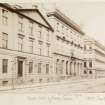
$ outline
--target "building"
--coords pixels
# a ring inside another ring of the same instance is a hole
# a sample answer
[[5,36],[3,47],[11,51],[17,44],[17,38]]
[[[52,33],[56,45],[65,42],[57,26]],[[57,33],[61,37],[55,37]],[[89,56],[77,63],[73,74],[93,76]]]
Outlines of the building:
[[53,52],[54,64],[53,64],[56,77],[59,79],[63,79],[77,76],[76,77],[80,76],[82,71],[83,71],[83,60],[84,45],[84,41],[83,39],[84,33],[77,24],[65,15],[60,11],[58,9],[54,9],[56,10],[50,11],[47,13],[50,21],[53,27],[54,31],[53,40],[52,39],[53,47]]
[[[25,13],[30,11],[32,14],[30,15],[29,13],[28,15],[20,12],[15,9],[13,9],[10,5],[6,4],[0,3],[0,21],[1,19],[0,26],[0,84],[1,86],[10,85],[14,85],[35,83],[42,82],[47,82],[52,81],[53,66],[52,52],[52,45],[51,40],[53,29],[49,23],[43,15],[38,8],[28,9],[22,9],[19,11],[24,11]],[[30,16],[34,16],[34,18],[32,17]]]
[[87,36],[87,37],[84,38],[85,44],[84,59],[85,60],[84,63],[84,73],[83,73],[85,77],[92,78],[96,78],[105,77],[105,46],[100,43],[94,39]]

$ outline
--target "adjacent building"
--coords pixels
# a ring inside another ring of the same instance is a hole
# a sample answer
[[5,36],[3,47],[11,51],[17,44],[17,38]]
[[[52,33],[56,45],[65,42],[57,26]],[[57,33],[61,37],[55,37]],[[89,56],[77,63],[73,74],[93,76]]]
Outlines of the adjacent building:
[[83,41],[84,32],[82,32],[81,28],[73,21],[65,15],[60,11],[57,9],[54,10],[47,13],[47,14],[54,30],[53,39],[52,38],[53,50],[53,57],[54,61],[53,63],[55,74],[55,76],[59,79],[63,79],[67,78],[76,77],[80,76],[82,71],[83,71],[83,60],[84,44],[84,39]]
[[83,76],[90,78],[96,78],[105,77],[105,46],[104,46],[100,43],[92,38],[88,37],[86,37],[84,38],[85,44],[84,59],[85,60],[84,63],[84,71],[83,75],[84,74]]

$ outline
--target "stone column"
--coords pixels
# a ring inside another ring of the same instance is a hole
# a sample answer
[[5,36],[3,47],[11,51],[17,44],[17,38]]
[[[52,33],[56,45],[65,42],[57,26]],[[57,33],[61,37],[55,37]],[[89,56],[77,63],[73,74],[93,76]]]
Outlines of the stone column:
[[74,62],[72,62],[71,65],[71,73],[73,77],[74,71]]
[[69,66],[69,75],[71,75],[71,67],[72,63],[70,61]]
[[74,76],[76,76],[76,62],[74,62]]

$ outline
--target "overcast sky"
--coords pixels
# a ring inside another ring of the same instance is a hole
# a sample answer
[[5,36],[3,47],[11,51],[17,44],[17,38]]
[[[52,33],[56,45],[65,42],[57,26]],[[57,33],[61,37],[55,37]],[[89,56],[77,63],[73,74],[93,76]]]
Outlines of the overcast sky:
[[81,26],[81,27],[86,34],[96,39],[97,40],[98,40],[105,44],[105,2],[56,2],[56,7],[57,7],[69,17]]
[[96,39],[100,41],[105,44],[105,1],[103,0],[0,0],[1,1],[3,1],[16,2],[14,3],[18,2],[22,2],[26,3],[40,1],[45,3],[49,7],[47,3],[51,2],[50,3],[51,6],[51,3],[55,3],[58,8],[69,17],[73,20],[80,25],[83,30],[87,35],[91,36]]

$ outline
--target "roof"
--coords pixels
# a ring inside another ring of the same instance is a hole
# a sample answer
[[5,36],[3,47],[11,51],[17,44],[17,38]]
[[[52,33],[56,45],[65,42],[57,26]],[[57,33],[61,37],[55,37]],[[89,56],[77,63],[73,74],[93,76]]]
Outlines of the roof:
[[57,9],[53,10],[55,11],[49,12],[47,14],[48,16],[52,16],[52,15],[56,17],[60,20],[64,22],[66,24],[74,29],[83,35],[85,34],[80,28],[80,26],[78,25],[64,14]]
[[105,50],[105,45],[93,38],[89,36],[85,36],[84,41],[88,43],[92,43]]
[[46,18],[42,15],[41,11],[38,10],[40,9],[34,8],[30,8],[24,9],[25,8],[21,9],[15,9],[20,12],[31,11],[35,11],[39,13],[39,14],[49,27],[53,30],[52,26],[50,24]]
[[[23,17],[28,19],[32,21],[45,27],[51,30],[52,32],[53,30],[53,29],[49,23],[45,20],[47,23],[49,27],[48,27],[37,21],[33,19],[28,16],[25,15],[21,13],[15,9],[14,9],[9,5],[6,3],[0,3],[0,6],[3,7],[12,12],[14,12],[19,15],[23,16]],[[38,11],[38,10],[37,9],[37,11]]]

